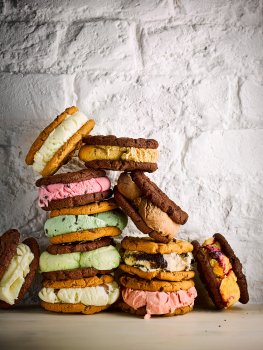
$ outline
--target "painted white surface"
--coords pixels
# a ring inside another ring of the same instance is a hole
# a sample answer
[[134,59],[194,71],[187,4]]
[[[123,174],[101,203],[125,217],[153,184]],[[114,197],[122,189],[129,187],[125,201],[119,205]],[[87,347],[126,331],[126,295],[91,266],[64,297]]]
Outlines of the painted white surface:
[[[262,179],[263,165],[263,117],[262,113],[263,89],[262,69],[263,65],[262,0],[215,0],[207,2],[203,0],[157,1],[103,1],[69,1],[20,1],[2,0],[0,4],[0,211],[0,233],[11,227],[18,227],[24,236],[33,235],[39,239],[43,248],[48,244],[42,232],[45,215],[36,205],[35,174],[24,162],[26,152],[37,135],[55,116],[73,103],[97,121],[94,133],[136,137],[154,137],[160,142],[159,170],[151,176],[170,197],[189,213],[189,222],[180,230],[179,238],[202,240],[217,231],[225,234],[242,262],[247,276],[252,302],[263,302],[263,280],[262,269],[263,247],[262,239],[263,195]],[[134,224],[130,224],[123,234],[137,234]],[[118,174],[111,173],[113,182]]]

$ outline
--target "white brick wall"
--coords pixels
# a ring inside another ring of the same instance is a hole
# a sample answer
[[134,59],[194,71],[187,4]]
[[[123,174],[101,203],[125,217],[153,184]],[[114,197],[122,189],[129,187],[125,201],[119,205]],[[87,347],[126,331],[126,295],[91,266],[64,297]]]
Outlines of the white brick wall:
[[[97,0],[18,1],[0,0],[0,189],[1,193],[0,216],[0,233],[11,227],[19,227],[24,237],[31,234],[39,238],[43,249],[47,244],[42,231],[45,214],[36,207],[35,173],[23,163],[25,154],[38,132],[66,107],[75,104],[97,121],[95,133],[113,133],[119,136],[154,137],[160,142],[160,155],[159,170],[151,176],[177,203],[190,213],[189,222],[181,229],[180,238],[202,240],[215,232],[225,233],[243,263],[248,280],[252,302],[263,302],[262,252],[263,182],[263,32],[263,0],[257,0],[162,0],[129,1]],[[131,223],[124,234],[132,234],[137,231]],[[111,174],[112,181],[116,179],[117,174]]]

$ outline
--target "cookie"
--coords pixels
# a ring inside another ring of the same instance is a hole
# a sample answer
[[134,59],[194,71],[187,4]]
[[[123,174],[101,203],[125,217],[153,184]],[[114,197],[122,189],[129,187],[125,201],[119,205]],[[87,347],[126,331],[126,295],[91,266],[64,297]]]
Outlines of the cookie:
[[[120,309],[124,312],[130,313],[134,315],[141,316],[145,316],[147,313],[146,308],[145,306],[137,309],[136,310],[127,304],[123,301],[118,301],[116,305],[116,307]],[[157,315],[150,315],[153,316],[162,316],[166,317],[173,316],[182,315],[187,313],[193,310],[193,307],[191,306],[183,306],[185,307],[181,307],[174,310],[174,312],[165,314]]]
[[49,238],[49,241],[53,244],[59,244],[75,242],[88,241],[94,240],[103,237],[110,236],[112,237],[117,236],[121,234],[121,230],[116,227],[112,226],[110,227],[106,227],[83,231],[64,234],[59,235],[52,237]]
[[181,254],[193,251],[193,246],[190,242],[182,240],[173,240],[166,244],[156,242],[149,238],[143,237],[144,238],[126,236],[121,243],[121,247],[126,250],[135,251],[142,251],[149,254],[169,254],[174,253]]
[[171,200],[170,200],[168,196],[160,190],[158,186],[154,183],[142,172],[137,170],[131,172],[131,177],[142,193],[146,198],[150,200],[153,204],[159,208],[164,212],[167,213],[170,218],[176,223],[181,225],[185,224],[188,218],[188,214],[185,212]]
[[106,190],[106,191],[95,193],[86,194],[72,197],[64,198],[65,199],[52,200],[47,206],[41,208],[47,211],[58,210],[64,208],[68,208],[80,206],[83,206],[90,203],[101,201],[108,198],[112,196],[112,190]]
[[158,165],[156,163],[144,162],[140,162],[120,160],[94,160],[90,161],[86,161],[84,165],[88,168],[101,169],[111,170],[122,171],[130,171],[138,169],[142,171],[148,172],[150,173],[155,171],[158,169]]
[[57,281],[72,279],[81,279],[91,277],[98,275],[110,274],[110,273],[114,271],[114,269],[108,270],[98,270],[95,268],[77,268],[79,269],[65,270],[46,272],[42,272],[41,274],[44,280]]
[[140,278],[148,280],[156,279],[159,280],[172,281],[177,282],[194,278],[195,273],[192,271],[169,272],[165,271],[157,271],[159,270],[147,272],[135,267],[126,265],[127,264],[120,264],[119,268],[123,271],[131,275],[134,275],[139,277]]
[[36,182],[36,186],[39,187],[43,186],[47,186],[51,184],[56,184],[61,183],[65,184],[74,183],[80,182],[85,180],[89,180],[93,178],[101,177],[105,177],[107,173],[103,170],[87,169],[83,169],[75,172],[69,172],[57,174],[50,176],[43,177],[37,180]]
[[17,247],[19,243],[20,237],[20,233],[15,229],[10,229],[0,236],[0,280],[1,280],[11,261],[14,256],[15,256]]
[[113,135],[109,135],[105,136],[101,135],[97,135],[95,136],[88,136],[83,139],[83,142],[88,145],[97,145],[112,146],[125,147],[146,148],[157,149],[158,147],[158,143],[156,140],[152,139],[148,139],[140,138],[136,139],[125,137],[117,137]]
[[153,230],[149,227],[147,225],[136,210],[130,203],[118,190],[116,186],[114,188],[114,198],[115,200],[122,209],[126,215],[128,215],[132,220],[138,229],[143,233],[148,235],[156,241],[159,242],[163,243],[167,243],[171,240],[168,237],[164,236]]
[[[59,168],[71,158],[76,150],[81,146],[83,137],[88,135],[90,131],[94,128],[95,124],[94,120],[89,120],[79,111],[77,107],[68,108],[43,130],[34,142],[29,151],[26,157],[26,164],[32,165],[35,170],[43,176],[53,175]],[[67,127],[62,128],[63,123],[67,123]],[[53,148],[51,152],[50,148],[50,144]],[[50,141],[49,135],[53,139]],[[58,137],[60,142],[56,142]],[[74,128],[70,126],[70,122]],[[75,122],[79,119],[78,123]],[[62,141],[66,139],[68,141]],[[46,147],[48,151],[47,153]]]
[[170,281],[150,280],[145,280],[140,278],[132,277],[126,274],[125,274],[120,277],[120,281],[121,285],[127,288],[132,288],[130,289],[149,291],[153,292],[157,291],[164,292],[175,292],[181,290],[186,290],[194,286],[194,284],[193,280],[188,280],[177,282]]
[[86,205],[81,206],[77,206],[70,208],[64,208],[56,210],[51,211],[50,216],[50,217],[54,217],[62,215],[90,215],[103,212],[109,211],[118,208],[118,207],[117,203],[112,199],[108,199],[110,200],[98,202]]
[[158,142],[152,139],[146,139],[138,138],[140,139],[125,138],[127,137],[118,138],[112,135],[104,136],[100,135],[98,136],[93,136],[84,138],[85,145],[82,146],[79,152],[79,158],[85,162],[86,167],[97,169],[105,169],[119,171],[131,171],[137,169],[148,172],[152,172],[157,170],[158,150],[157,152]]
[[222,309],[224,308],[224,304],[222,300],[221,294],[220,294],[216,277],[209,262],[209,260],[206,255],[198,241],[194,240],[192,244],[194,248],[193,253],[195,260],[197,264],[197,269],[199,273],[199,275],[202,281],[206,286],[207,291],[210,297],[213,301],[215,305],[218,309]]
[[239,302],[243,303],[244,304],[248,303],[249,299],[248,288],[246,278],[242,270],[242,265],[240,261],[227,241],[224,236],[219,233],[217,233],[212,236],[220,243],[220,244],[222,251],[229,259],[232,266],[234,272],[237,278],[237,283],[239,287],[240,291],[240,295]]
[[103,237],[101,238],[96,240],[83,242],[84,243],[76,242],[72,244],[60,244],[52,245],[48,246],[46,250],[47,250],[48,253],[56,255],[57,254],[64,254],[76,252],[85,252],[97,249],[101,247],[107,246],[112,244],[113,242],[112,238],[110,237]]
[[79,303],[76,304],[62,303],[55,304],[49,303],[43,301],[42,300],[41,305],[45,310],[54,312],[69,313],[80,313],[89,315],[92,314],[97,313],[108,308],[110,305],[101,306],[97,306],[91,305],[93,306],[87,306],[83,304]]
[[104,275],[100,276],[95,276],[87,278],[77,279],[72,279],[55,281],[45,280],[43,282],[43,287],[48,288],[58,289],[65,288],[82,288],[96,286],[104,284],[113,282],[114,278],[110,275]]

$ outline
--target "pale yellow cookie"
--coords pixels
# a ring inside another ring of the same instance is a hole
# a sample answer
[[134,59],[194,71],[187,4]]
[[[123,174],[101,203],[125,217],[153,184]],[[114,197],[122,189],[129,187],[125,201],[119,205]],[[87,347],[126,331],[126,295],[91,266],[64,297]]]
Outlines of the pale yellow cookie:
[[93,305],[89,306],[79,303],[75,304],[65,303],[54,303],[54,304],[41,301],[41,305],[45,310],[54,312],[69,313],[77,313],[88,314],[86,315],[97,313],[108,308],[111,305],[99,306],[95,306]]

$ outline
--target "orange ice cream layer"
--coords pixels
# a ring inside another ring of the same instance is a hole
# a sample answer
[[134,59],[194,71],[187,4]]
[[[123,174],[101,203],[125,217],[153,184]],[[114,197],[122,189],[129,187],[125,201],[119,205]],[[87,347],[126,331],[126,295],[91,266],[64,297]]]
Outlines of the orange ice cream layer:
[[221,248],[220,243],[213,238],[209,238],[203,243],[203,247],[208,255],[210,264],[212,268],[213,272],[216,277],[218,283],[219,291],[226,308],[231,306],[240,299],[240,291],[239,287],[237,283],[237,278],[232,268],[231,262],[226,255],[222,252]]

